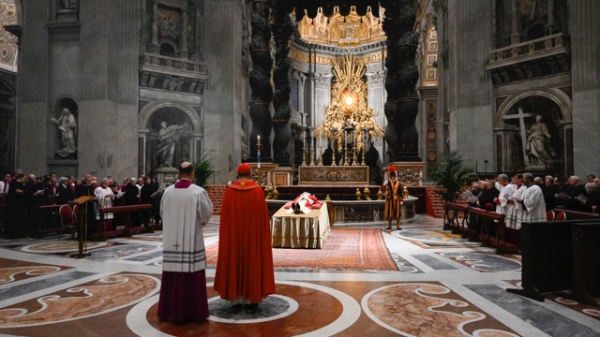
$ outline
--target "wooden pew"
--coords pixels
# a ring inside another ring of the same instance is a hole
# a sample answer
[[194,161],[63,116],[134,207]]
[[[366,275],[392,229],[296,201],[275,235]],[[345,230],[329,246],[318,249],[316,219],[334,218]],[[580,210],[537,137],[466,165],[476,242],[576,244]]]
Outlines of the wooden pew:
[[40,219],[43,219],[45,221],[39,221],[37,230],[42,238],[49,233],[60,233],[62,228],[60,221],[59,208],[63,205],[43,205],[39,206],[40,212]]
[[108,237],[112,237],[120,235],[130,236],[134,233],[142,232],[147,230],[151,232],[154,230],[150,227],[139,226],[137,227],[132,227],[131,214],[145,211],[148,212],[152,212],[152,204],[142,204],[138,205],[118,206],[113,207],[101,208],[99,209],[100,219],[101,224],[104,220],[105,214],[109,213],[118,214],[122,214],[126,215],[125,220],[125,227],[123,230],[105,231],[103,226],[101,226],[102,229],[100,233],[95,233],[99,235],[101,240],[104,241],[108,235]]
[[0,235],[4,236],[4,232],[6,227],[6,205],[3,201],[1,204],[0,202]]
[[600,305],[596,299],[600,297],[600,265],[600,246],[598,241],[600,237],[600,222],[596,223],[573,223],[571,240],[573,260],[572,269],[572,298],[581,303],[596,306]]
[[600,229],[600,221],[593,219],[585,219],[583,220],[576,220],[532,222],[524,222],[520,230],[520,235],[522,262],[522,289],[514,288],[507,289],[507,291],[513,293],[539,301],[544,301],[543,293],[567,290],[574,290],[571,294],[567,296],[583,303],[598,305],[593,298],[600,295],[600,272],[596,267],[600,261],[600,249],[596,242]]
[[[481,231],[479,235],[482,246],[490,246],[496,248],[496,254],[504,254],[517,253],[520,251],[519,246],[515,243],[508,242],[506,239],[505,215],[500,213],[489,211],[471,206],[470,213],[475,215],[483,219]],[[495,229],[493,229],[493,225],[495,225]]]
[[571,243],[569,239],[571,230],[571,221],[554,221],[552,222],[523,222],[520,231],[520,240],[522,260],[522,289],[506,289],[509,292],[540,301],[544,300],[542,293],[561,290],[570,289],[571,262]]
[[598,219],[600,222],[600,217],[598,214],[594,213],[583,212],[565,209],[555,209],[553,210],[557,217],[558,217],[559,213],[563,213],[564,215],[563,221],[564,220],[571,220],[592,219]]
[[[444,207],[445,207],[444,218],[444,230],[452,230],[452,234],[461,234],[461,238],[465,238],[469,236],[470,222],[469,218],[470,206],[466,204],[455,203],[447,202]],[[462,218],[461,220],[460,213],[462,213]]]

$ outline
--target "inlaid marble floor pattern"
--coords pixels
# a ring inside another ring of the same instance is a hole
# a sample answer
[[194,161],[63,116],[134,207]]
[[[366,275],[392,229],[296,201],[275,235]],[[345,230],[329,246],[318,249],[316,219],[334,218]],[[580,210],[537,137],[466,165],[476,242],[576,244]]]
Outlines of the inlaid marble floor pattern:
[[[0,336],[62,337],[79,336],[287,336],[432,336],[510,337],[563,336],[591,337],[600,335],[600,309],[579,304],[556,295],[543,302],[538,302],[509,293],[505,289],[520,286],[521,260],[519,255],[495,255],[492,250],[463,240],[442,231],[442,221],[420,214],[414,222],[402,224],[402,231],[382,231],[385,242],[399,270],[393,271],[320,270],[303,268],[276,268],[277,294],[270,296],[256,308],[235,308],[219,298],[212,288],[215,267],[207,268],[207,285],[211,315],[207,322],[174,325],[158,321],[156,314],[162,262],[162,243],[160,233],[113,239],[105,243],[89,245],[90,255],[82,259],[75,259],[76,246],[71,243],[58,244],[56,237],[43,240],[29,239],[14,241],[0,240]],[[214,216],[205,228],[205,241],[208,246],[218,241],[219,216]]]

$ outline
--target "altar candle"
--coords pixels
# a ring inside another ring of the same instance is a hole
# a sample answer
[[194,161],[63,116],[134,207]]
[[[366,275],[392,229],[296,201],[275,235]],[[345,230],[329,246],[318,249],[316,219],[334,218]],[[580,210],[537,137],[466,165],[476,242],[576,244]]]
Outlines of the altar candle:
[[261,162],[260,164],[261,158],[260,146],[260,142],[261,138],[260,135],[257,135],[257,168],[261,169]]
[[344,130],[345,146],[346,147],[347,147],[348,141],[348,134],[346,130]]
[[322,136],[320,136],[319,139],[319,148],[322,148]]

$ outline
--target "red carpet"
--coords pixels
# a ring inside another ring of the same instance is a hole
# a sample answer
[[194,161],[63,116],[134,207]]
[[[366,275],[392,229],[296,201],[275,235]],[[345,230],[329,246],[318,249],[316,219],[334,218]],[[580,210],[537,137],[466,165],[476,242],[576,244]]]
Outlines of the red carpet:
[[[398,270],[396,265],[384,242],[380,229],[336,229],[332,228],[329,236],[321,249],[301,249],[273,248],[274,267],[295,268],[333,269],[356,270]],[[217,261],[218,243],[207,247],[207,255],[208,265],[215,266]]]

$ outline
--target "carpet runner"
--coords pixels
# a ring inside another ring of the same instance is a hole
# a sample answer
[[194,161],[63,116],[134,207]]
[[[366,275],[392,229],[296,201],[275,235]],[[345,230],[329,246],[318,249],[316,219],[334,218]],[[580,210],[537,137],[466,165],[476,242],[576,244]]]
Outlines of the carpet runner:
[[[332,228],[328,237],[321,249],[307,249],[273,248],[273,258],[275,268],[300,268],[323,269],[362,270],[399,270],[386,246],[380,229],[340,229]],[[218,248],[218,242],[207,247],[207,261],[209,266],[215,266],[217,262]]]

